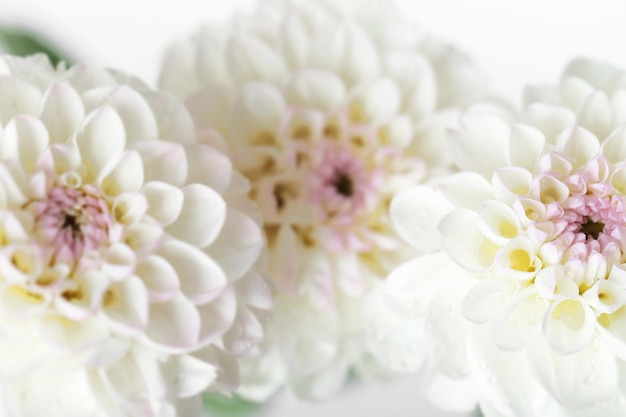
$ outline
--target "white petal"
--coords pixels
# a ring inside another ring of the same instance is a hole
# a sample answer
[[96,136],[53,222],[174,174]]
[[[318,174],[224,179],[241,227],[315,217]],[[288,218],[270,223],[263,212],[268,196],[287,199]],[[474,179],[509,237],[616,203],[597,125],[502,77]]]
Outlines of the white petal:
[[49,137],[45,126],[40,120],[30,116],[22,115],[16,117],[9,122],[5,129],[1,144],[1,151],[2,159],[17,159],[26,172],[32,173],[36,168],[37,162],[40,156],[47,147],[49,143]]
[[176,98],[170,95],[161,93],[152,93],[144,95],[151,107],[158,125],[159,139],[165,140],[181,144],[185,144],[194,143],[196,138],[194,123],[189,113],[182,102]]
[[602,152],[609,162],[616,163],[626,160],[626,126],[618,129],[611,133],[607,139],[603,142],[602,147]]
[[499,348],[507,351],[520,350],[532,342],[536,335],[540,334],[541,326],[548,305],[546,300],[529,291],[524,291],[511,300],[506,308],[493,323],[491,328],[493,341]]
[[257,270],[253,269],[246,274],[243,278],[238,281],[235,285],[239,302],[262,310],[272,309],[273,303],[271,291],[268,284],[261,274]]
[[532,189],[533,196],[543,203],[548,204],[554,202],[562,203],[568,198],[570,193],[567,185],[556,179],[552,176],[545,175],[534,179],[535,184],[533,184]]
[[232,76],[241,83],[257,80],[267,81],[274,84],[279,84],[284,78],[286,71],[286,67],[280,56],[269,46],[258,38],[242,33],[233,36],[230,41],[226,49],[227,53],[227,60]]
[[566,299],[558,303],[554,303],[544,318],[543,326],[543,330],[548,342],[553,350],[564,355],[575,353],[581,351],[590,344],[594,334],[596,319],[591,309],[580,301],[572,299]]
[[437,104],[437,87],[436,78],[432,67],[429,61],[420,55],[412,52],[394,52],[386,54],[384,63],[386,70],[398,84],[399,89],[402,91],[402,109],[409,112],[415,118],[421,118],[433,112]]
[[205,390],[215,379],[217,375],[217,370],[215,365],[201,360],[190,355],[177,355],[167,362],[165,369],[165,377],[170,380],[170,389],[175,398],[188,398]]
[[294,105],[300,105],[319,109],[325,111],[329,110],[343,104],[346,96],[346,88],[341,78],[332,72],[315,69],[306,69],[298,71],[291,77],[285,87],[284,95],[288,103]]
[[263,145],[272,144],[276,141],[275,134],[285,113],[285,103],[279,92],[269,85],[257,83],[249,83],[241,88],[232,108],[230,119],[230,139],[234,146]]
[[274,247],[270,247],[268,264],[268,269],[274,280],[275,285],[283,291],[290,293],[296,291],[301,262],[299,254],[299,243],[291,227],[282,225],[278,228],[275,239]]
[[226,216],[226,204],[220,195],[208,187],[198,184],[191,184],[182,189],[184,197],[182,209],[177,219],[166,228],[167,232],[180,239],[199,247],[204,248],[211,244],[217,237],[221,230],[224,224]]
[[452,147],[451,151],[454,159],[461,169],[474,171],[489,178],[496,169],[506,165],[506,148],[510,135],[510,129],[507,123],[498,117],[482,114],[473,114],[467,113],[461,120],[462,127],[460,131],[452,131],[447,135]]
[[195,304],[205,304],[216,298],[224,289],[227,281],[223,271],[210,257],[195,247],[179,241],[171,240],[166,242],[158,249],[158,253],[166,259],[176,271],[180,281],[180,286],[184,295]]
[[142,260],[137,267],[136,273],[141,279],[147,289],[149,301],[155,303],[171,300],[178,292],[180,288],[179,278],[174,268],[165,260],[161,257],[156,255],[150,255]]
[[229,280],[232,281],[239,279],[248,271],[257,260],[260,254],[264,244],[264,238],[258,225],[247,216],[241,212],[232,208],[228,208],[226,212],[226,217],[224,225],[220,233],[213,243],[207,248],[207,252],[215,261],[219,263]]
[[131,248],[136,254],[138,259],[140,259],[144,256],[153,253],[156,248],[160,246],[165,236],[163,229],[159,225],[144,223],[139,223],[125,228],[123,236],[123,242]]
[[354,121],[358,123],[368,122],[377,125],[382,123],[389,119],[398,112],[400,104],[400,92],[394,81],[388,78],[379,78],[374,81],[366,84],[362,84],[352,92],[349,104],[350,114]]
[[496,256],[496,270],[501,278],[525,282],[531,280],[541,269],[542,263],[539,257],[537,257],[531,240],[524,235],[513,238]]
[[535,103],[528,106],[524,111],[522,118],[523,122],[531,125],[539,129],[544,133],[547,143],[555,144],[558,136],[564,130],[573,126],[576,124],[576,117],[573,111],[567,109],[562,106],[558,106],[541,103]]
[[4,76],[0,76],[0,125],[5,125],[14,117],[19,114],[24,114],[36,116],[39,114],[41,103],[42,92],[33,85],[14,77]]
[[184,145],[188,163],[188,172],[187,183],[199,183],[207,186],[222,194],[226,191],[232,180],[232,164],[229,158],[224,154],[211,147],[199,144]]
[[196,73],[195,60],[196,62],[196,45],[186,41],[181,40],[173,43],[166,49],[163,58],[158,81],[158,85],[161,90],[170,92],[178,97],[185,98],[192,94],[200,88]]
[[424,251],[430,251],[438,249],[441,241],[436,227],[442,218],[454,208],[440,193],[426,186],[417,186],[398,193],[391,202],[389,210],[390,216],[395,229],[402,238],[417,248]]
[[160,181],[180,187],[185,183],[188,173],[188,165],[184,149],[182,146],[175,143],[157,140],[144,140],[136,143],[133,147],[142,157],[145,181]]
[[140,279],[136,276],[132,276],[110,286],[103,300],[103,311],[107,318],[111,321],[110,326],[117,332],[127,335],[136,335],[143,331],[148,323],[148,295],[145,287]]
[[143,184],[144,176],[143,164],[141,158],[137,152],[133,151],[124,151],[121,158],[110,174],[103,178],[101,185],[102,190],[107,196],[114,197],[122,193],[139,191]]
[[124,126],[121,119],[114,110],[108,107],[104,107],[96,110],[87,117],[86,122],[76,140],[84,164],[87,171],[86,181],[94,180],[97,177],[107,175],[113,167],[118,162],[126,143]]
[[53,143],[66,143],[76,134],[85,115],[85,110],[81,99],[75,89],[64,83],[52,85],[46,93],[42,107],[41,115],[41,119],[46,126],[50,135],[50,141]]
[[469,320],[478,323],[484,323],[491,320],[499,314],[509,300],[511,294],[516,288],[514,283],[496,279],[485,279],[476,284],[467,294],[464,298],[460,307],[462,315]]
[[527,194],[530,190],[531,182],[533,177],[531,173],[524,168],[516,167],[504,167],[496,170],[492,178],[492,183],[494,194],[498,199],[507,203],[510,204],[517,200],[519,196]]
[[594,92],[596,89],[585,80],[578,77],[564,76],[560,85],[560,94],[565,105],[573,110],[577,110]]
[[561,404],[566,404],[572,409],[587,408],[611,397],[617,387],[619,377],[615,359],[604,343],[596,339],[587,344],[586,348],[574,354],[566,355],[551,351],[549,347],[541,343],[539,337],[530,347],[531,360],[535,373]]
[[462,266],[471,270],[480,271],[490,266],[493,262],[493,258],[498,247],[483,235],[478,225],[478,217],[475,213],[465,209],[457,209],[445,216],[440,222],[438,228],[439,232],[442,237],[442,248],[448,255]]
[[347,24],[331,29],[318,35],[312,43],[307,61],[311,66],[325,68],[337,73],[347,80],[349,85],[353,85],[359,82],[370,78],[378,74],[380,67],[379,57],[374,45],[361,28],[353,24]]
[[95,319],[90,319],[77,322],[58,315],[51,314],[42,319],[40,323],[41,334],[43,338],[53,344],[66,348],[82,348],[99,343],[110,336],[108,328],[101,320]]
[[456,206],[473,210],[478,210],[483,202],[488,199],[493,198],[493,190],[491,185],[484,177],[472,172],[460,172],[448,176],[440,180],[436,180],[436,188],[442,192],[446,199]]
[[390,309],[403,316],[412,318],[419,316],[426,304],[437,291],[449,284],[449,279],[466,277],[466,272],[461,269],[442,253],[435,253],[418,257],[401,265],[393,270],[386,279],[384,285],[385,298]]
[[509,144],[509,160],[512,166],[519,166],[533,172],[534,167],[543,151],[545,143],[545,136],[540,130],[530,126],[524,125],[515,125],[512,129]]
[[186,351],[196,346],[200,332],[201,324],[201,318],[196,308],[188,299],[181,295],[173,299],[163,303],[153,304],[150,306],[149,321],[146,331],[146,335],[149,340],[161,347],[173,352],[179,352]]
[[591,131],[599,137],[605,137],[610,131],[611,126],[610,125],[612,116],[610,100],[605,93],[601,91],[595,91],[577,110],[577,114],[578,124]]
[[303,21],[297,13],[292,13],[283,19],[281,30],[281,37],[279,35],[280,47],[286,62],[290,68],[301,68],[309,46],[309,36],[307,27]]
[[122,280],[135,270],[137,262],[137,258],[135,252],[128,246],[122,243],[118,243],[110,246],[107,251],[103,260],[102,269],[110,278],[116,281]]
[[76,90],[81,93],[90,89],[108,85],[117,84],[112,74],[104,68],[95,65],[77,64],[70,68],[65,75],[65,77]]
[[209,303],[204,304],[197,307],[202,320],[199,336],[199,342],[204,345],[214,342],[219,337],[223,335],[232,325],[237,312],[237,299],[233,288],[227,288],[218,298]]
[[563,151],[569,157],[575,168],[579,167],[597,156],[600,150],[600,144],[596,136],[592,133],[580,127],[576,127],[565,131],[559,136],[557,143],[557,148]]
[[164,182],[154,181],[146,183],[142,188],[141,192],[146,198],[148,205],[148,209],[147,213],[159,223],[163,226],[167,226],[176,220],[180,215],[183,207],[184,199],[184,194],[181,189]]
[[157,122],[151,108],[141,94],[129,87],[124,85],[118,85],[114,86],[107,86],[90,90],[83,94],[83,99],[88,112],[96,107],[107,106],[113,108],[120,117],[123,123],[126,134],[126,141],[130,144],[140,140],[150,139],[154,139],[158,137],[158,133]]
[[232,326],[229,330],[223,337],[223,342],[226,349],[233,354],[239,356],[243,355],[251,350],[263,337],[263,326],[257,317],[249,309],[239,309],[239,310]]
[[489,239],[498,244],[504,244],[521,233],[521,226],[518,217],[511,207],[497,200],[485,200],[478,211],[479,227],[483,234]]

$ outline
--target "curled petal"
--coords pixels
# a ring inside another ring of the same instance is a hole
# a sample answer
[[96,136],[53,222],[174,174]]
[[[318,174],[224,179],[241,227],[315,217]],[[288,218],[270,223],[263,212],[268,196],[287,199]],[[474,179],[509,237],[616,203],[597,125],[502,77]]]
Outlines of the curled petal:
[[493,262],[495,254],[499,248],[496,244],[485,237],[478,226],[478,217],[475,213],[465,209],[457,209],[445,216],[440,222],[438,228],[442,238],[442,248],[450,257],[462,266],[470,270],[479,271],[488,268]]
[[554,351],[563,355],[572,354],[581,351],[590,344],[594,334],[596,319],[591,309],[580,301],[573,299],[565,299],[560,302],[553,304],[545,316],[543,323],[543,331],[550,346]]

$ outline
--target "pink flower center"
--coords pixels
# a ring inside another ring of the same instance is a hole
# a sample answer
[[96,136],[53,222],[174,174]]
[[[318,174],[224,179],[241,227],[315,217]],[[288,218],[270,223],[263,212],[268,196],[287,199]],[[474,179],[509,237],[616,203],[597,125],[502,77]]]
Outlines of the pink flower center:
[[[587,264],[592,270],[600,258],[604,266],[595,272],[588,271],[589,276],[593,275],[597,279],[604,278],[614,263],[618,262],[626,251],[626,203],[623,196],[614,194],[608,180],[610,173],[609,165],[604,158],[600,157],[589,162],[578,170],[560,178],[561,183],[569,188],[569,196],[562,202],[553,202],[546,205],[547,220],[554,226],[544,230],[548,234],[544,248],[544,253],[553,253],[558,257],[550,256],[551,263],[559,259],[559,263],[573,262],[581,266],[576,268],[583,270]],[[535,225],[540,228],[541,221]]]
[[370,203],[375,196],[376,190],[372,173],[368,172],[363,161],[348,148],[332,144],[324,144],[321,149],[319,161],[313,169],[310,175],[308,188],[309,200],[315,208],[321,220],[347,225],[352,224],[356,218]]
[[109,230],[113,222],[106,201],[101,198],[96,188],[92,186],[86,186],[79,189],[73,189],[60,186],[56,186],[50,189],[46,198],[33,202],[36,219],[36,233],[47,250],[51,250],[54,262],[75,263],[86,253],[100,248],[107,242]]
[[617,247],[622,249],[626,222],[626,208],[621,198],[616,196],[599,196],[593,195],[576,195],[569,197],[564,204],[566,208],[560,221],[563,225],[562,240],[568,240],[570,248],[577,248],[577,250],[570,250],[568,256],[570,260],[575,259],[584,260],[594,252],[608,255],[607,250],[613,252]]

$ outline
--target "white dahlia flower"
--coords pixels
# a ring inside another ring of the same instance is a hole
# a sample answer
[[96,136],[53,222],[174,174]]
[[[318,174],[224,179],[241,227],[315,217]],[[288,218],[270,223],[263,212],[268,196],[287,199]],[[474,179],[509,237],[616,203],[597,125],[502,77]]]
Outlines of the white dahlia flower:
[[232,389],[238,375],[232,354],[237,344],[249,347],[259,336],[241,330],[252,325],[248,306],[267,307],[269,294],[255,266],[263,246],[263,235],[253,220],[241,210],[247,183],[236,176],[227,157],[209,146],[196,144],[193,123],[182,103],[172,97],[151,91],[136,79],[85,65],[54,69],[43,55],[24,59],[5,55],[0,58],[0,417],[201,416],[201,391]]
[[312,398],[328,397],[342,386],[350,369],[364,361],[366,342],[362,311],[365,294],[414,250],[397,236],[390,224],[387,209],[391,196],[397,191],[449,170],[449,160],[442,150],[444,128],[457,119],[457,108],[477,100],[484,92],[483,76],[463,54],[422,36],[386,2],[288,1],[264,4],[252,16],[238,16],[224,26],[209,26],[171,47],[165,57],[159,85],[185,99],[199,129],[204,130],[204,140],[231,152],[235,165],[251,182],[251,195],[262,211],[276,309],[269,327],[263,356],[251,360],[243,367],[241,395],[261,402],[287,382],[300,395]]
[[[391,217],[399,233],[415,245],[433,244],[433,253],[410,261],[392,272],[385,286],[386,301],[416,330],[412,338],[429,343],[431,378],[426,387],[434,397],[445,380],[465,390],[456,405],[471,407],[472,399],[478,399],[486,416],[529,416],[623,417],[626,401],[626,72],[582,59],[568,66],[558,89],[533,88],[527,91],[528,103],[515,125],[488,113],[468,112],[461,118],[461,129],[449,135],[454,157],[462,171],[435,182],[433,188],[417,187],[399,193],[391,203]],[[396,337],[395,351],[409,356],[406,337]]]

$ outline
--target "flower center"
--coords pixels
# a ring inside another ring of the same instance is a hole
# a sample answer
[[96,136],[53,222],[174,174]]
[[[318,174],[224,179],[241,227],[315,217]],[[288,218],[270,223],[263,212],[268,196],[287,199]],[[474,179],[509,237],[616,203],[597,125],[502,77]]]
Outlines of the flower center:
[[86,186],[79,189],[73,189],[61,186],[55,186],[50,189],[46,198],[32,202],[35,213],[36,225],[36,232],[45,250],[51,251],[53,262],[75,263],[87,252],[99,249],[107,242],[109,229],[112,224],[112,219],[106,202],[100,195],[96,188],[92,186]]
[[354,190],[354,185],[350,176],[345,173],[340,173],[337,177],[333,184],[338,194],[339,194],[345,197],[351,197]]
[[599,221],[594,221],[588,218],[589,217],[584,217],[584,223],[581,224],[580,231],[586,235],[587,239],[591,238],[592,239],[597,240],[600,234],[604,231],[605,224]]
[[338,222],[345,225],[353,222],[360,213],[366,208],[368,203],[375,194],[372,178],[364,163],[350,148],[334,144],[325,143],[321,148],[318,161],[310,174],[308,187],[309,201],[316,209],[320,220]]

